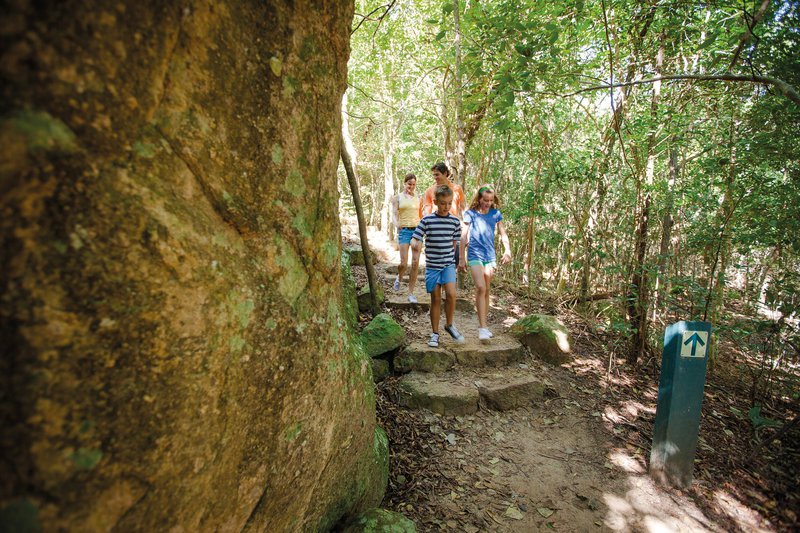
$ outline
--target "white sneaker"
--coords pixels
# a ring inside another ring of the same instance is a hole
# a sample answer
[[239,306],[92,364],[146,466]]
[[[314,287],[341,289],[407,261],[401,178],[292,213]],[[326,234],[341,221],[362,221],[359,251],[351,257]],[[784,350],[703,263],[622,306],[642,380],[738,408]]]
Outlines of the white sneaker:
[[400,287],[400,282],[399,277],[396,277],[393,284],[393,290],[395,291],[399,291]]
[[428,344],[429,347],[438,347],[439,345],[439,337],[438,333],[432,333],[430,338],[427,344]]
[[484,340],[489,340],[492,336],[491,332],[486,328],[479,328],[478,331],[478,336],[479,340],[483,341]]
[[408,297],[408,302],[414,304],[418,303],[418,301],[416,297],[412,294],[409,294]]

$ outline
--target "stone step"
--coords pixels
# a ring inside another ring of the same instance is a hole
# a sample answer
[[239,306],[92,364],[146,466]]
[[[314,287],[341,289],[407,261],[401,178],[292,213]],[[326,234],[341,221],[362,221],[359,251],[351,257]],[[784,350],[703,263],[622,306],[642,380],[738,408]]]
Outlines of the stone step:
[[452,351],[442,348],[433,348],[428,346],[426,342],[414,342],[409,345],[394,357],[394,368],[396,372],[404,373],[415,371],[427,373],[442,373],[448,370],[454,366],[456,362],[456,358]]
[[462,334],[466,336],[466,342],[462,344],[457,344],[445,333],[441,331],[439,348],[428,347],[427,342],[415,342],[409,345],[394,358],[394,369],[400,373],[414,371],[434,373],[442,373],[456,365],[464,367],[496,367],[523,360],[526,356],[523,346],[513,337],[499,332],[490,341],[480,341],[476,339],[477,333],[472,334],[469,327],[461,330]]
[[415,409],[423,408],[444,415],[460,415],[474,413],[478,408],[480,398],[486,408],[499,411],[505,411],[523,407],[536,405],[542,401],[547,386],[531,370],[520,368],[528,365],[518,365],[499,369],[495,372],[489,371],[476,372],[472,371],[460,372],[453,371],[443,375],[435,375],[413,372],[401,378],[399,403],[404,406]]
[[[420,275],[417,280],[413,293],[419,303],[413,304],[408,301],[408,290],[407,277],[405,276],[398,292],[394,291],[390,288],[384,291],[385,297],[385,304],[390,308],[401,310],[413,309],[414,310],[428,312],[430,305],[430,296],[425,290],[425,282],[424,275]],[[459,311],[469,312],[474,311],[474,303],[470,294],[465,291],[458,291],[456,302],[456,310]],[[386,276],[386,280],[390,286],[396,276]],[[442,312],[444,312],[444,307],[442,307]],[[444,305],[444,298],[442,304]]]
[[463,415],[476,413],[478,409],[479,392],[475,386],[463,386],[443,381],[432,375],[428,374],[410,373],[403,377],[400,383],[400,394],[399,401],[400,405],[414,409],[424,408],[443,415]]
[[480,395],[488,408],[499,411],[506,411],[534,404],[543,399],[545,389],[545,385],[534,376],[529,375],[511,379],[489,379],[478,381],[476,385]]

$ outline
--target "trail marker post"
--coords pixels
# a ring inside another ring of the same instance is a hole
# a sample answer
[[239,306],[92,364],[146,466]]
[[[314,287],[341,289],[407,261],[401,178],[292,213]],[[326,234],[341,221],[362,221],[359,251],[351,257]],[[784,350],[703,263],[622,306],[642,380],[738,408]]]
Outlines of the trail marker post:
[[711,324],[707,322],[682,321],[669,326],[665,332],[661,371],[650,461],[650,474],[659,481],[685,487],[692,483],[694,457],[697,443],[708,356],[708,352]]

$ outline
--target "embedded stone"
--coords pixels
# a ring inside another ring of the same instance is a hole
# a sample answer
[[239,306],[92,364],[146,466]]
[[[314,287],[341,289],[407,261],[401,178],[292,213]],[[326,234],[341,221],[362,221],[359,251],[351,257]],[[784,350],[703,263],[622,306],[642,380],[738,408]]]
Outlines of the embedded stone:
[[406,347],[399,355],[394,358],[394,366],[396,371],[403,373],[414,371],[430,373],[441,373],[453,367],[455,363],[455,357],[452,353],[441,348],[435,348],[429,347],[426,343],[416,342]]
[[[358,290],[357,296],[358,308],[360,312],[366,312],[370,310],[370,294],[369,285],[367,284]],[[382,287],[378,284],[377,291],[377,302],[380,306],[385,300],[385,294]]]
[[501,366],[524,359],[525,355],[522,345],[513,337],[502,334],[496,334],[488,343],[482,343],[469,338],[465,344],[448,346],[454,353],[458,364],[466,367]]
[[362,344],[368,357],[375,357],[392,351],[402,346],[406,341],[405,330],[393,320],[391,316],[385,313],[381,313],[374,317],[372,321],[362,330],[361,337]]
[[390,375],[390,370],[389,363],[387,360],[376,358],[371,358],[371,364],[373,372],[373,379],[375,382],[379,382],[383,380]]
[[532,376],[527,376],[508,381],[488,382],[478,387],[479,394],[485,401],[487,406],[494,410],[505,411],[514,409],[534,403],[542,398],[545,390],[544,385]]
[[[364,266],[365,264],[363,252],[362,247],[357,245],[349,245],[344,248],[344,252],[348,254],[350,258],[351,265],[356,266]],[[374,265],[378,262],[378,258],[374,249],[370,249],[370,253],[371,261]]]
[[429,374],[410,373],[402,378],[400,384],[400,390],[399,403],[404,406],[415,409],[423,408],[444,415],[465,415],[477,412],[479,395],[478,390],[474,387],[467,387],[440,380]]
[[520,319],[511,327],[510,332],[522,343],[529,348],[532,354],[551,364],[562,364],[571,360],[571,340],[566,326],[555,317],[547,315],[533,314]]

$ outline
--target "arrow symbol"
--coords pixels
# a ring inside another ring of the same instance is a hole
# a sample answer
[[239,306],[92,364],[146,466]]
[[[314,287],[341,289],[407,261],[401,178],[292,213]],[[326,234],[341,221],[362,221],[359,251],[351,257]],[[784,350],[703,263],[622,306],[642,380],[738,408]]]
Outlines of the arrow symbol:
[[696,353],[697,343],[701,346],[705,346],[705,343],[696,331],[695,333],[683,342],[684,345],[688,345],[691,341],[692,344],[691,349],[691,356],[694,357]]

